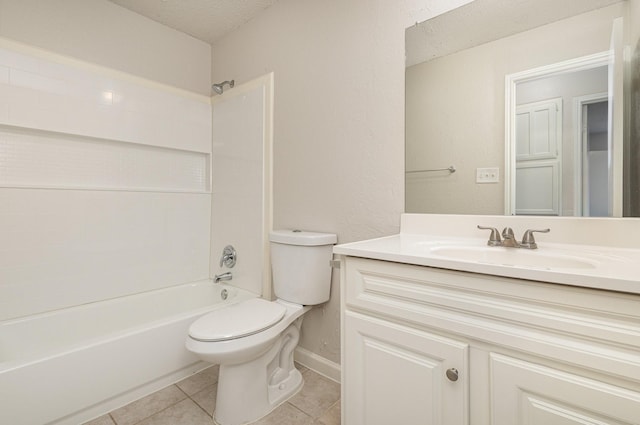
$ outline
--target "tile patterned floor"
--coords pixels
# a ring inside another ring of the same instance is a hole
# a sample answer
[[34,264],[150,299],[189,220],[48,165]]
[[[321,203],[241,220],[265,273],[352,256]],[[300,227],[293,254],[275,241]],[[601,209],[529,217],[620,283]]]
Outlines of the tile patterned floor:
[[[84,424],[92,425],[213,425],[212,415],[214,410],[217,386],[218,366],[212,366],[177,383]],[[256,425],[340,425],[340,385],[333,381],[303,366],[298,365],[305,382],[304,386],[298,394],[280,406],[264,418],[254,423]]]

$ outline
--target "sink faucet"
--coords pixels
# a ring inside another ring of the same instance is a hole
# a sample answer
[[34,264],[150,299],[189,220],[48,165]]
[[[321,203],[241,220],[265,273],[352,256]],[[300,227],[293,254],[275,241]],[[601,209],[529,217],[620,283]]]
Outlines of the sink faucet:
[[520,243],[516,240],[513,230],[509,227],[507,227],[503,229],[502,234],[503,239],[502,246],[508,247],[512,247],[517,248],[521,247]]
[[227,281],[232,279],[232,273],[230,272],[226,272],[219,275],[215,275],[214,278],[214,283],[218,283],[221,281]]
[[546,233],[550,232],[550,229],[535,230],[529,229],[525,231],[522,241],[518,242],[511,227],[505,227],[502,232],[502,240],[500,234],[496,228],[490,227],[485,227],[478,225],[477,228],[483,230],[491,230],[491,232],[487,245],[492,246],[500,246],[516,248],[537,249],[537,244],[534,240],[533,232]]

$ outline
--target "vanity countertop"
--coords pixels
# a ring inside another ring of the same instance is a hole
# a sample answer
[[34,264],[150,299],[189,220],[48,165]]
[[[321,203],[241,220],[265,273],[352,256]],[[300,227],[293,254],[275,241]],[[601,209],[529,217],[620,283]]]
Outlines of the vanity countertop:
[[487,247],[487,238],[447,237],[440,235],[402,233],[391,236],[334,246],[335,254],[461,271],[554,283],[630,293],[640,294],[640,249],[605,246],[563,244],[538,241],[538,249],[530,250],[519,248]]

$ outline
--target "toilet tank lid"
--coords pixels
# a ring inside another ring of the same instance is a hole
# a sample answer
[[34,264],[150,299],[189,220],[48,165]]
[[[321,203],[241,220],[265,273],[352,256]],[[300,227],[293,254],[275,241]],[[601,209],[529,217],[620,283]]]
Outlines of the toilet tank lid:
[[272,242],[292,245],[309,246],[331,245],[337,243],[337,235],[328,233],[311,232],[307,231],[284,229],[286,230],[275,230],[270,232],[270,241]]

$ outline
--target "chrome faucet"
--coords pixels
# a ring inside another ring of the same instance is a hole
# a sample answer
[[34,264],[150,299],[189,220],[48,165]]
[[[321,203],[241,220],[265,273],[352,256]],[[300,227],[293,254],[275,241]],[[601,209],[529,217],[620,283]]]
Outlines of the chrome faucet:
[[232,273],[230,272],[226,272],[219,275],[215,275],[214,278],[214,283],[218,283],[221,281],[227,281],[232,279]]
[[529,229],[525,231],[522,241],[518,242],[511,227],[505,227],[502,232],[502,240],[500,234],[496,228],[490,227],[485,227],[478,225],[477,228],[483,230],[491,230],[490,236],[487,245],[492,246],[500,246],[516,248],[537,249],[537,244],[534,238],[533,233],[537,232],[542,233],[546,233],[550,232],[550,228],[539,230],[535,230]]

